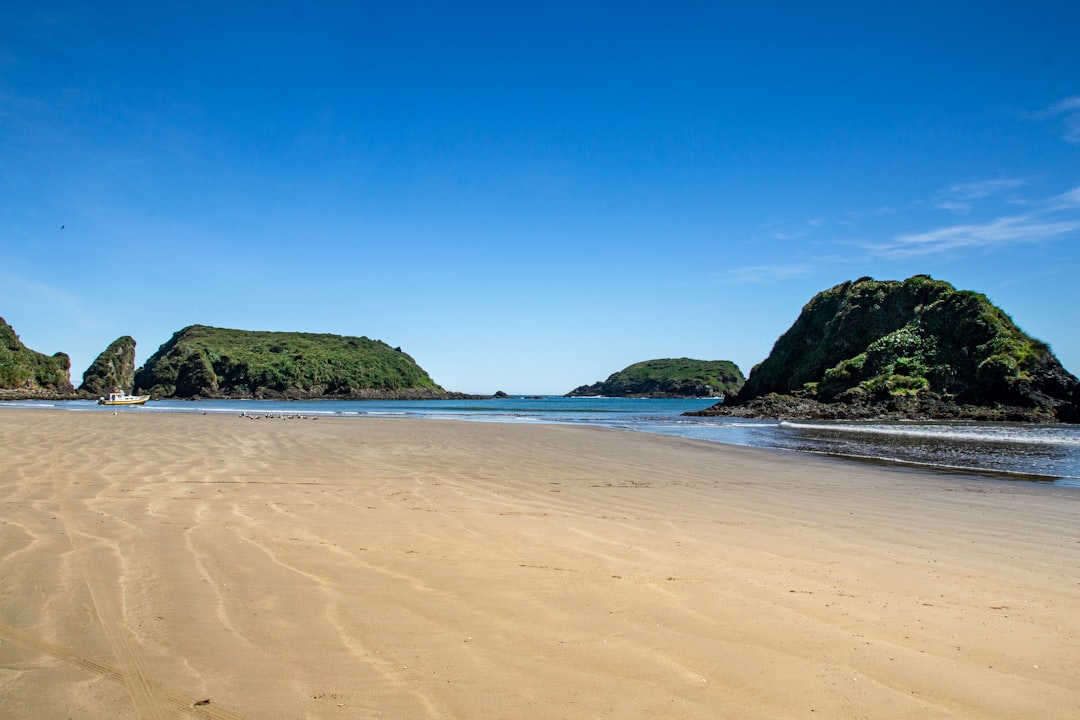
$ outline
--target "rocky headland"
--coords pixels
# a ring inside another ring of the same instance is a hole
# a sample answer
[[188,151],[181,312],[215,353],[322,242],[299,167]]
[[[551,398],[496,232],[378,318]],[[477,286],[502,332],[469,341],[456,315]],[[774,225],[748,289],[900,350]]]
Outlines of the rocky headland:
[[1080,380],[1065,370],[1046,344],[1025,334],[1009,316],[980,293],[960,289],[922,274],[901,281],[878,281],[868,277],[840,284],[813,297],[789,330],[779,337],[767,359],[753,368],[743,389],[722,403],[693,414],[772,418],[1008,420],[1031,422],[1080,422]]
[[26,347],[12,328],[4,319],[0,317],[0,399],[73,399],[81,397],[75,390],[70,381],[70,357],[61,351],[51,356],[37,352]]

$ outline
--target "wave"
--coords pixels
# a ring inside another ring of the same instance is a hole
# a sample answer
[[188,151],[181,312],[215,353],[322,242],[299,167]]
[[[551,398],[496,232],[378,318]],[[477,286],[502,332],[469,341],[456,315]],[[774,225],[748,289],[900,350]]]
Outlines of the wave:
[[1005,427],[983,425],[969,428],[952,425],[897,425],[820,424],[784,421],[779,424],[780,428],[826,433],[839,433],[851,435],[869,435],[952,441],[956,442],[1035,445],[1055,445],[1073,447],[1080,447],[1080,436],[1064,434],[1071,431],[1051,426]]

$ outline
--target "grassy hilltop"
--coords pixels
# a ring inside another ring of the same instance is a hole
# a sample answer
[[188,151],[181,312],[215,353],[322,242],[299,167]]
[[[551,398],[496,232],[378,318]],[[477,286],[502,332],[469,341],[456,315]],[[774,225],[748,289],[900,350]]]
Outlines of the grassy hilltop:
[[737,391],[744,382],[743,374],[735,364],[727,360],[713,361],[678,358],[674,359],[657,359],[636,363],[611,375],[605,380],[586,386],[581,386],[570,392],[567,396],[648,397],[715,397]]
[[194,325],[178,331],[136,373],[134,383],[137,391],[149,393],[155,397],[356,398],[389,397],[439,397],[446,394],[409,355],[380,341],[366,338],[314,333],[246,331]]
[[72,394],[74,389],[70,381],[70,359],[68,355],[61,352],[48,356],[25,347],[13,329],[4,319],[0,317],[0,390],[8,390],[22,392]]
[[[841,417],[890,412],[903,416],[980,417],[991,419],[1037,419],[1074,421],[1080,382],[1062,367],[1046,344],[1027,335],[1001,310],[980,293],[958,289],[923,274],[901,281],[879,281],[869,278],[846,282],[815,295],[805,307],[793,325],[776,342],[768,358],[753,369],[744,387],[726,404],[730,413],[770,415],[803,414]],[[814,407],[814,403],[828,404],[829,408]]]

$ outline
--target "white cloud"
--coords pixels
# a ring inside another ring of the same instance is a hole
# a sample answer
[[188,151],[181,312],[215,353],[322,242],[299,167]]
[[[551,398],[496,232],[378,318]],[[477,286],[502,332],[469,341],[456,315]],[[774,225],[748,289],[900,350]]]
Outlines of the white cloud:
[[952,184],[946,189],[938,193],[933,202],[935,207],[959,214],[966,214],[971,212],[973,201],[980,200],[1028,185],[1031,179],[1026,178],[998,178],[994,179]]
[[1074,113],[1065,120],[1065,140],[1071,144],[1080,144],[1080,112]]
[[1072,96],[1060,102],[1051,109],[1050,112],[1055,113],[1067,112],[1067,111],[1080,109],[1080,96]]
[[958,214],[968,214],[971,210],[971,204],[966,202],[952,201],[946,201],[942,200],[935,203],[937,208]]
[[1029,184],[1030,180],[1026,178],[999,178],[995,179],[953,184],[948,189],[949,193],[961,200],[983,198],[1003,191],[1020,187]]
[[0,281],[7,287],[34,299],[36,303],[46,305],[75,314],[84,319],[90,317],[83,313],[80,302],[77,298],[58,288],[42,283],[30,281],[18,276],[7,273],[0,273]]
[[1080,96],[1070,96],[1044,111],[1034,114],[1035,117],[1053,117],[1064,116],[1065,133],[1064,137],[1066,141],[1072,144],[1080,144]]
[[899,235],[892,242],[866,246],[871,254],[886,258],[904,258],[925,256],[964,248],[985,248],[1025,242],[1034,242],[1062,235],[1080,230],[1080,220],[1044,221],[1030,215],[1001,217],[985,223],[954,225],[925,232]]
[[1080,207],[1080,187],[1077,187],[1058,196],[1054,199],[1058,204],[1055,209],[1065,209],[1077,207]]
[[774,284],[795,277],[807,274],[810,269],[807,265],[789,264],[780,264],[778,265],[757,265],[740,268],[731,271],[721,278],[722,282],[733,284]]

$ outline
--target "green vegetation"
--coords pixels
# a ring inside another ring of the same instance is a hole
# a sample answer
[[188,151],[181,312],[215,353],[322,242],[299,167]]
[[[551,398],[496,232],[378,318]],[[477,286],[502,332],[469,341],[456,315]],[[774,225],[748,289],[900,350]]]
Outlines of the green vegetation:
[[35,391],[44,390],[62,393],[70,393],[75,392],[70,382],[70,358],[63,352],[48,356],[29,349],[24,346],[10,325],[0,317],[0,389]]
[[136,342],[131,336],[123,336],[110,344],[108,348],[97,357],[83,375],[83,381],[79,388],[80,392],[103,396],[117,389],[130,393],[134,384]]
[[323,334],[232,330],[195,325],[179,331],[153,355],[135,375],[135,389],[160,397],[356,397],[389,396],[411,392],[437,396],[445,392],[405,353],[382,342],[366,338]]
[[876,281],[870,278],[844,283],[818,294],[807,304],[793,326],[777,340],[768,358],[754,369],[736,401],[740,404],[772,392],[826,402],[879,402],[903,396],[929,396],[971,405],[1009,405],[1021,407],[1053,407],[1066,401],[1078,381],[1061,367],[1047,345],[1021,332],[1009,316],[978,292],[956,290],[952,285],[919,274],[904,281]]
[[569,396],[649,397],[714,397],[737,391],[744,382],[743,374],[735,364],[729,361],[709,361],[686,358],[658,359],[636,363],[610,376],[604,381],[587,386],[582,386],[570,392]]

